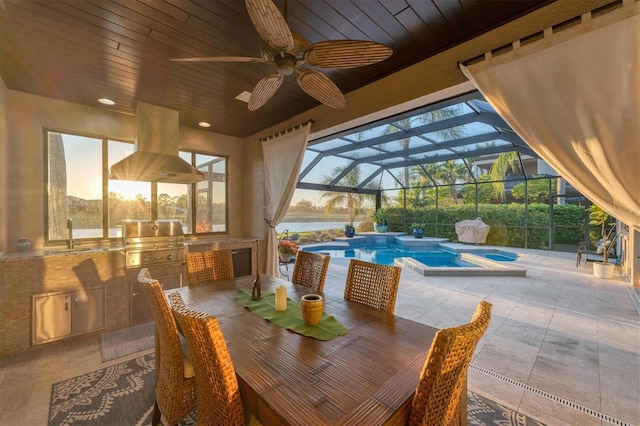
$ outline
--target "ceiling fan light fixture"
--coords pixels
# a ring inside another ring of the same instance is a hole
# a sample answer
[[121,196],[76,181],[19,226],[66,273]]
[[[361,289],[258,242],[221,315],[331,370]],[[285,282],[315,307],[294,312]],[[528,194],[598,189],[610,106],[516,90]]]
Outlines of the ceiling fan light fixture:
[[280,75],[287,76],[293,74],[295,70],[296,66],[296,59],[291,55],[284,55],[282,56],[277,56],[274,58],[276,63],[278,67],[278,72]]

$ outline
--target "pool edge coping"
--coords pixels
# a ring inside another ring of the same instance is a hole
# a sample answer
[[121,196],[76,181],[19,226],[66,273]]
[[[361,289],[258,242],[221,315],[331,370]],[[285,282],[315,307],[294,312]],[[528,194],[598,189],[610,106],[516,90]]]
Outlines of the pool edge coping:
[[469,253],[461,252],[460,256],[462,260],[477,265],[474,267],[431,267],[420,262],[413,258],[407,257],[402,257],[394,259],[394,265],[402,267],[407,267],[415,271],[423,276],[518,276],[525,277],[527,272],[526,268],[510,264],[506,264],[488,259],[484,257]]
[[[394,259],[394,265],[412,269],[423,276],[518,276],[522,277],[526,276],[526,268],[514,265],[510,262],[498,262],[470,252],[473,251],[479,252],[498,251],[510,252],[503,248],[476,246],[465,248],[446,246],[452,242],[448,239],[427,237],[420,239],[404,235],[390,235],[385,235],[396,242],[403,248],[413,248],[417,245],[423,245],[425,249],[431,246],[460,255],[460,259],[478,266],[470,267],[431,267],[422,263],[411,257],[402,257]],[[302,249],[308,248],[321,250],[344,249],[354,249],[364,245],[369,241],[365,238],[357,239],[363,244],[350,244],[349,240],[354,241],[350,238],[337,238],[333,241],[314,243],[305,245]],[[515,252],[517,261],[519,255]]]

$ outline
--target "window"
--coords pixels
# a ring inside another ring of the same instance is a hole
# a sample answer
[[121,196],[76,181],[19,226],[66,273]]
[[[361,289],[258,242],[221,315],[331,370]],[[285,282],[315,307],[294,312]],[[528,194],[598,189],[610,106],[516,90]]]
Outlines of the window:
[[48,183],[48,240],[65,240],[68,234],[67,220],[71,218],[74,231],[74,238],[95,238],[102,237],[103,233],[102,172],[102,141],[99,139],[48,132],[48,171],[47,175]]
[[[134,152],[134,144],[100,138],[46,131],[47,174],[46,204],[48,213],[46,242],[65,241],[68,237],[67,220],[72,219],[74,239],[92,239],[121,238],[121,221],[126,219],[141,220],[168,219],[180,220],[185,234],[225,233],[227,229],[226,198],[226,157],[183,151],[179,152],[180,157],[205,173],[205,180],[196,184],[180,184],[114,180],[108,180],[108,168]],[[195,190],[197,197],[192,196]]]
[[[147,182],[120,180],[107,180],[108,190],[107,202],[109,210],[108,221],[108,237],[111,238],[121,237],[121,226],[122,220],[150,220],[152,217],[151,207],[152,191],[152,186],[151,182]],[[104,172],[104,179],[106,179],[108,168],[120,161],[134,152],[134,145],[130,143],[111,141],[107,141],[107,169],[99,172]]]
[[195,154],[195,161],[196,167],[205,175],[206,179],[196,184],[197,197],[196,208],[196,233],[213,232],[226,232],[226,158],[200,154]]

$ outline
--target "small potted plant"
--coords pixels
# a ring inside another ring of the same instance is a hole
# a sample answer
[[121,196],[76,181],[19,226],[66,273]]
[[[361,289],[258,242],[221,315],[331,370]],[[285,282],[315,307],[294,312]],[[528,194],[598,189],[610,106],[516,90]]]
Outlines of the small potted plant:
[[280,240],[278,243],[278,251],[280,259],[284,264],[290,262],[292,257],[296,255],[298,250],[298,246],[295,242],[287,240]]
[[352,238],[355,234],[355,229],[352,223],[348,223],[344,225],[345,235],[348,238]]
[[374,228],[376,232],[383,233],[387,231],[388,227],[388,214],[382,209],[378,209],[373,213],[372,218],[374,222]]
[[595,225],[600,227],[601,239],[597,245],[597,253],[602,254],[603,258],[602,262],[594,262],[593,264],[594,276],[604,278],[612,278],[615,266],[615,265],[608,263],[609,255],[617,238],[615,223],[609,230],[607,230],[609,215],[599,206],[594,204],[586,210],[589,212],[589,225]]
[[424,236],[425,224],[421,223],[416,223],[412,224],[412,231],[414,238],[423,238]]

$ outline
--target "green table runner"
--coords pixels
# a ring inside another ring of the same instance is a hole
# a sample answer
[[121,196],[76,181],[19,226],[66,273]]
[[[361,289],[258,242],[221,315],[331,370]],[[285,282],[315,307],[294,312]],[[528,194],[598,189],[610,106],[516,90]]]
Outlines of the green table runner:
[[279,326],[293,331],[302,335],[315,338],[319,340],[330,340],[342,335],[346,334],[348,330],[338,321],[334,317],[324,313],[319,323],[314,326],[309,326],[304,323],[299,302],[287,298],[287,311],[275,311],[275,294],[262,292],[262,300],[251,300],[251,292],[241,289],[236,292],[235,298],[240,304],[262,318],[267,320]]

